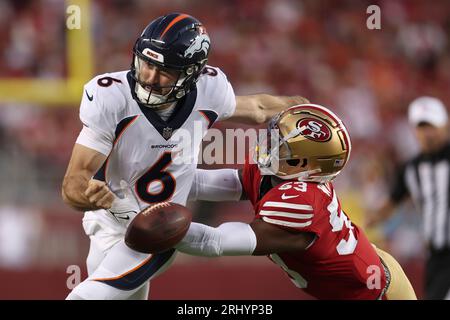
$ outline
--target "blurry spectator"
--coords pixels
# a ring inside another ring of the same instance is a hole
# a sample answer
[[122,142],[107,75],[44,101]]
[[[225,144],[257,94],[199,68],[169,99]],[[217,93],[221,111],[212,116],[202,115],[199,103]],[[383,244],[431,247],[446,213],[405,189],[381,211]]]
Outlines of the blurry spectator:
[[40,234],[41,218],[36,212],[15,206],[4,206],[0,208],[0,267],[4,267],[14,269],[22,268],[27,266],[35,259],[37,246],[36,240]]

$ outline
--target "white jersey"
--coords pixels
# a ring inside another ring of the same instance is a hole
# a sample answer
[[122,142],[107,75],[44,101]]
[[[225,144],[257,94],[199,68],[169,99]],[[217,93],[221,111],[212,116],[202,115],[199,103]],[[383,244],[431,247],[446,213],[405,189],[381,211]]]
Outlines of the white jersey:
[[[107,160],[95,177],[106,181],[112,191],[120,195],[120,181],[125,180],[132,188],[141,209],[158,202],[169,201],[185,205],[193,180],[202,138],[215,121],[228,118],[234,113],[236,101],[233,89],[223,72],[219,69],[208,66],[196,84],[196,89],[190,92],[178,102],[174,114],[165,122],[150,108],[139,104],[133,99],[131,86],[133,82],[128,71],[98,75],[85,85],[80,110],[80,118],[83,124],[83,128],[76,142],[108,156]],[[120,232],[124,231],[126,224],[120,222],[104,209],[85,213],[85,229],[93,229],[94,225],[87,227],[90,221]],[[93,231],[85,230],[88,234]]]

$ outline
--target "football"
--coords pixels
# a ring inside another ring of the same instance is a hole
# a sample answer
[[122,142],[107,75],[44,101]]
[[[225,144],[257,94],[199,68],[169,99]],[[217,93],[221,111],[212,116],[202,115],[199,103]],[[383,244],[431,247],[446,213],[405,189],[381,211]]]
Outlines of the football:
[[125,237],[125,242],[127,246],[136,251],[143,253],[157,253],[165,251],[171,248],[179,242],[186,234],[192,219],[192,214],[189,209],[176,203],[163,202],[148,207],[140,212],[133,220],[128,227]]

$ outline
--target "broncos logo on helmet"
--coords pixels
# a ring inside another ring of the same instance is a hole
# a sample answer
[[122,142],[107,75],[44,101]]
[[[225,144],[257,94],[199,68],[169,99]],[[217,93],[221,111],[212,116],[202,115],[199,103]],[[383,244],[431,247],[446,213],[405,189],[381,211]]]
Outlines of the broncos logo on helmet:
[[202,34],[198,36],[197,36],[189,47],[184,53],[184,57],[191,58],[195,53],[203,51],[207,56],[209,50],[210,44],[210,39],[208,35],[206,34]]

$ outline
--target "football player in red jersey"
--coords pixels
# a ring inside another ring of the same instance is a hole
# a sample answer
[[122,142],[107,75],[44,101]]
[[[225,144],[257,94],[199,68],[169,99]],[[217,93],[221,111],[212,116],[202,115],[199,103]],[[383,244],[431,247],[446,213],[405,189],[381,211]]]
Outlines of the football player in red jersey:
[[265,153],[257,152],[256,164],[246,163],[241,175],[233,169],[210,170],[197,170],[194,186],[191,192],[193,198],[205,200],[235,200],[243,194],[252,202],[256,218],[249,224],[238,222],[227,222],[215,228],[193,222],[186,236],[176,247],[179,251],[194,255],[207,256],[246,255],[266,255],[286,272],[295,285],[318,299],[417,299],[413,288],[397,261],[389,254],[377,248],[370,243],[361,228],[352,223],[342,209],[331,181],[339,174],[348,161],[351,149],[350,137],[343,123],[334,113],[321,105],[305,104],[292,107],[275,116],[268,127],[278,133],[277,141]]

